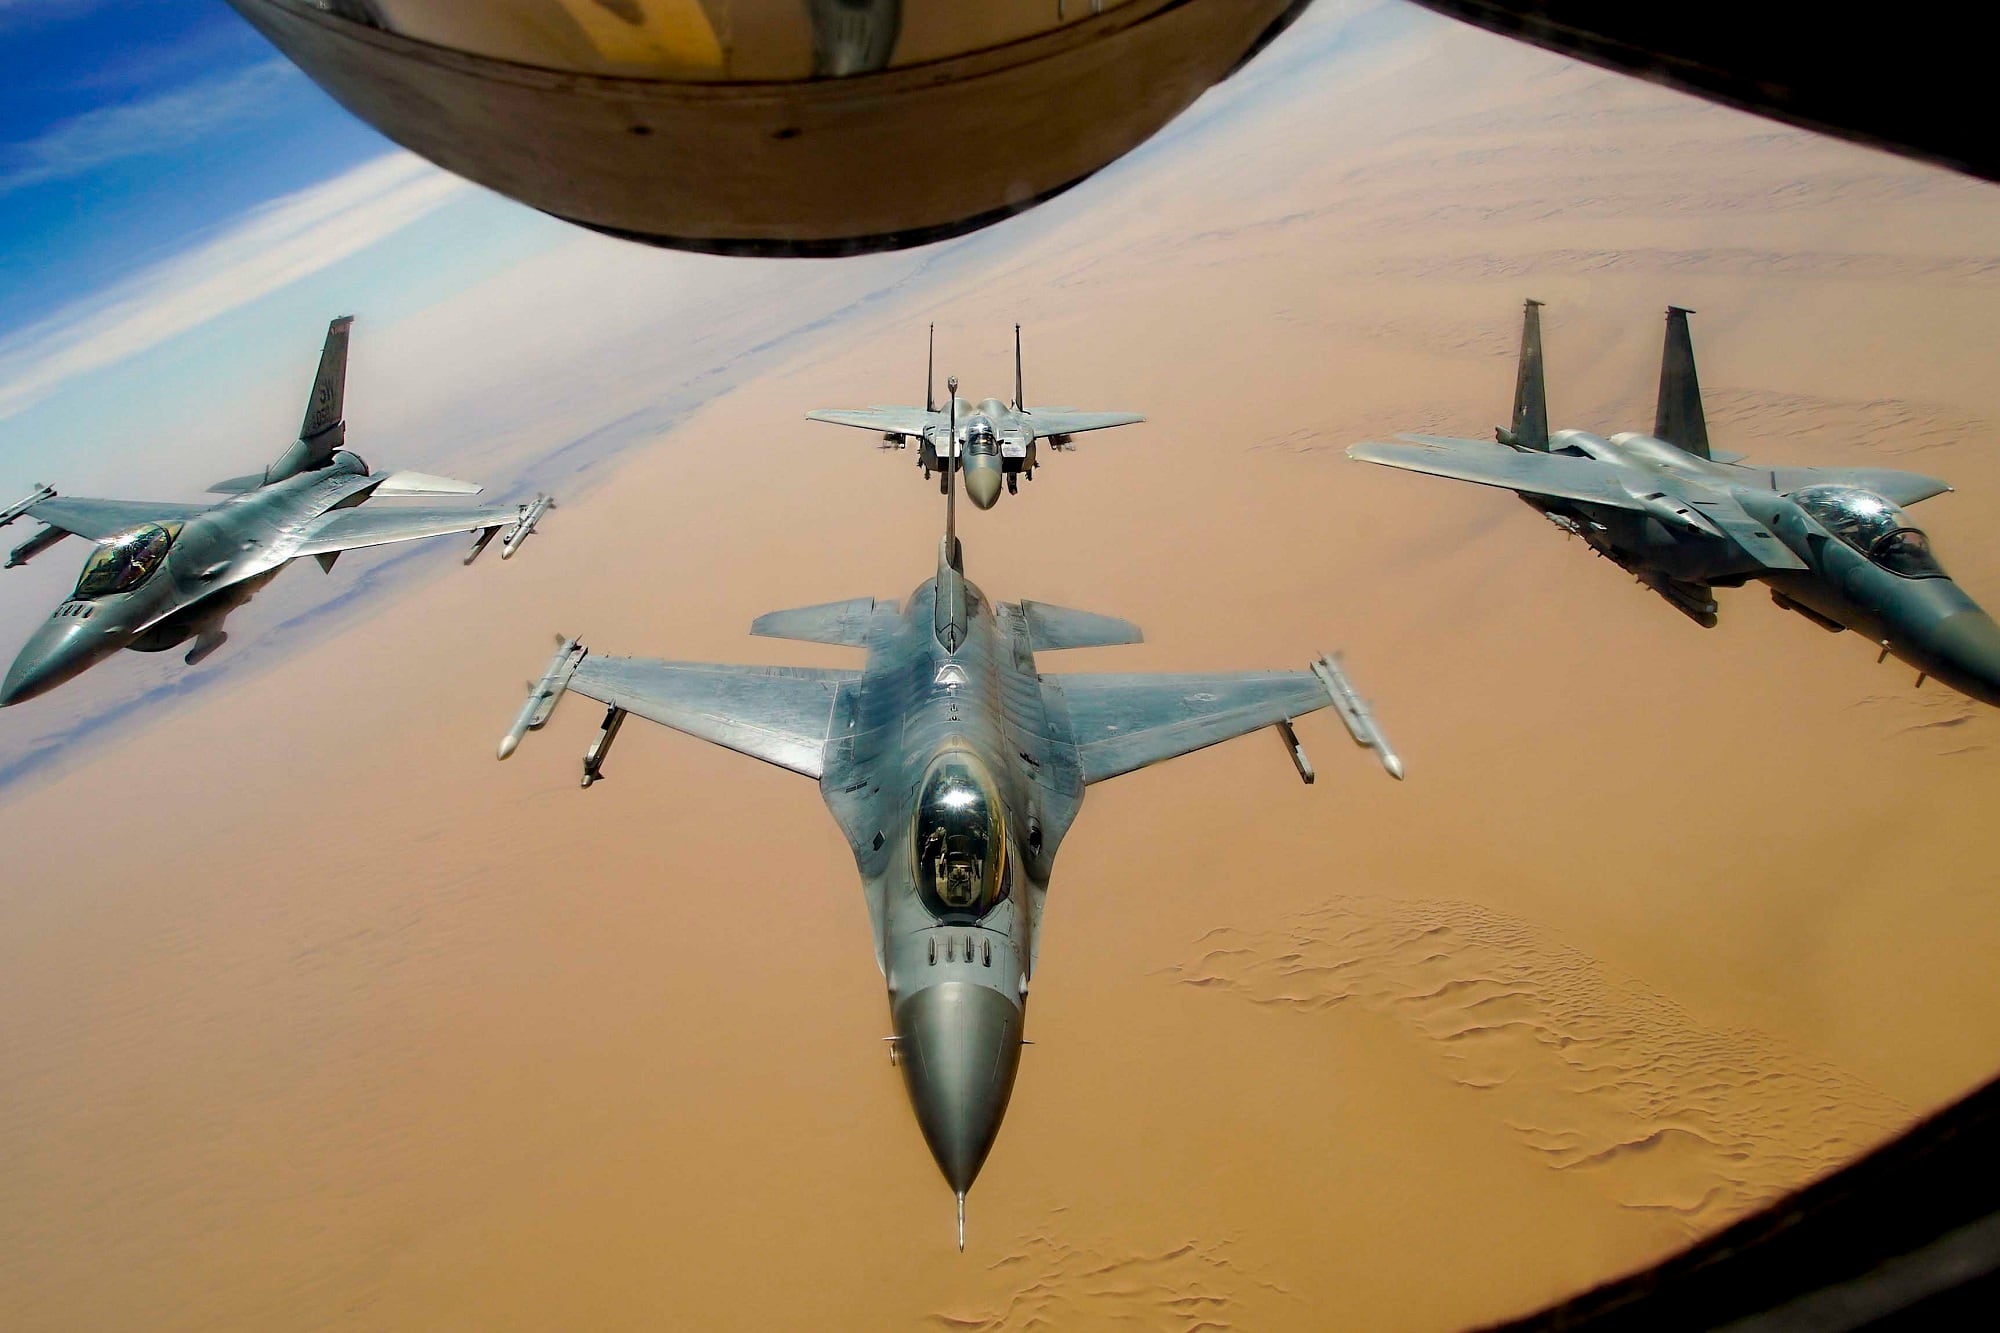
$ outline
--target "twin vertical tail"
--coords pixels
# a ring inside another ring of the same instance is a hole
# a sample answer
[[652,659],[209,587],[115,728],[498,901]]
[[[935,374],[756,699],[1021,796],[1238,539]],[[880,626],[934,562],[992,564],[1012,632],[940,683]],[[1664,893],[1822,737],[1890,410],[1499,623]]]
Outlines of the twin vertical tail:
[[1499,442],[1519,449],[1546,452],[1550,450],[1549,428],[1539,311],[1543,303],[1529,298],[1526,302],[1511,426],[1495,431]]
[[1697,457],[1710,458],[1711,454],[1687,316],[1695,312],[1679,307],[1669,307],[1668,311],[1654,435]]

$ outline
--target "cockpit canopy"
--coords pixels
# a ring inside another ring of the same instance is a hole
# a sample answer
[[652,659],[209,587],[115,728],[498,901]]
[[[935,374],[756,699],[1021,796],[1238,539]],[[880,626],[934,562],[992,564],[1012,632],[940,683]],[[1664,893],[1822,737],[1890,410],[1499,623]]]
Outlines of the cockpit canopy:
[[999,452],[994,428],[991,421],[983,417],[974,419],[967,427],[965,447],[968,455],[974,457],[992,457]]
[[147,581],[163,563],[182,525],[148,523],[116,536],[100,545],[86,561],[74,594],[75,599],[90,600],[130,591]]
[[1007,843],[1001,806],[985,768],[968,753],[947,753],[933,763],[920,795],[913,831],[917,888],[928,910],[943,920],[967,920],[983,917],[1008,895]]
[[1791,493],[1790,498],[1834,535],[1892,573],[1911,578],[1944,577],[1944,572],[1932,553],[1928,537],[1910,522],[1907,513],[1879,494],[1856,488],[1830,485],[1811,487]]

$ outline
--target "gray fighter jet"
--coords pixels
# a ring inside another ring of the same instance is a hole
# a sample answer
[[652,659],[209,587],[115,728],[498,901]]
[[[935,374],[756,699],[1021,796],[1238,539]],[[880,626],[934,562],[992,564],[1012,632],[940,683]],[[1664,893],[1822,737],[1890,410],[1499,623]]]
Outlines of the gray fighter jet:
[[964,1201],[994,1142],[1015,1078],[1051,863],[1090,785],[1263,728],[1277,729],[1305,781],[1314,779],[1291,722],[1328,705],[1397,778],[1402,766],[1336,662],[1324,657],[1302,671],[1204,674],[1042,674],[1036,655],[1057,649],[1138,643],[1141,631],[1124,620],[1034,602],[994,603],[966,578],[952,518],[954,485],[946,472],[946,523],[935,572],[900,607],[868,598],[771,613],[753,622],[752,634],[865,649],[863,664],[837,669],[722,665],[601,656],[565,640],[498,750],[502,760],[572,691],[609,706],[582,764],[585,787],[600,779],[607,750],[630,713],[814,779],[854,852],[888,993],[891,1061],[899,1064],[920,1128],[958,1202],[959,1245],[964,1245]]
[[1759,466],[1710,447],[1685,309],[1669,308],[1655,425],[1651,433],[1624,433],[1605,438],[1573,429],[1549,433],[1537,301],[1526,307],[1512,427],[1496,430],[1497,443],[1413,435],[1396,444],[1363,443],[1347,452],[1365,461],[1513,490],[1564,531],[1577,535],[1705,628],[1717,622],[1713,589],[1763,579],[1776,603],[1835,633],[1851,628],[1917,669],[1917,684],[1932,676],[1978,701],[2000,705],[2000,628],[1946,574],[1903,507],[1952,489],[1938,478],[1888,469]]
[[121,648],[158,653],[192,640],[185,662],[196,664],[225,642],[224,620],[295,558],[312,555],[328,571],[343,551],[459,532],[481,533],[467,564],[504,528],[503,559],[515,552],[554,501],[543,495],[530,505],[483,508],[409,507],[371,503],[384,496],[477,494],[475,484],[412,472],[376,473],[346,448],[343,397],[351,316],[330,324],[299,439],[264,471],[219,482],[209,490],[229,497],[207,505],[60,497],[46,486],[0,513],[0,528],[25,515],[46,525],[11,553],[5,567],[21,565],[73,533],[97,544],[73,592],[25,644],[0,686],[0,707],[49,691]]
[[934,324],[927,363],[925,407],[881,407],[853,410],[818,410],[806,413],[808,419],[856,427],[881,433],[883,449],[903,449],[916,442],[925,477],[946,471],[949,459],[963,475],[967,498],[984,511],[996,504],[1003,482],[1008,493],[1017,493],[1020,478],[1033,479],[1040,441],[1046,441],[1054,453],[1072,449],[1075,434],[1144,422],[1144,415],[1121,412],[1086,412],[1065,408],[1028,409],[1025,405],[1022,371],[1021,329],[1015,324],[1016,382],[1011,404],[992,397],[973,404],[956,397],[942,410],[934,402]]

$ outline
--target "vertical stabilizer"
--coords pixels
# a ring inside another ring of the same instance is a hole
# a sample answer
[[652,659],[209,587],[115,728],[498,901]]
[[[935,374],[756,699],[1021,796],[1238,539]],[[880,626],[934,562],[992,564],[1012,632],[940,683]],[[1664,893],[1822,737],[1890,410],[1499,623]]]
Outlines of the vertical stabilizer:
[[1654,435],[1694,455],[1705,459],[1711,456],[1708,436],[1700,393],[1688,319],[1693,311],[1669,306]]
[[1021,326],[1017,322],[1014,326],[1015,344],[1015,360],[1016,364],[1015,391],[1013,406],[1018,411],[1026,411],[1025,404],[1023,381],[1022,349]]
[[[310,445],[316,445],[324,435],[344,433],[344,390],[352,316],[342,316],[330,322],[299,438]],[[322,457],[329,456],[340,442],[336,441],[326,446]]]
[[1523,449],[1546,452],[1550,449],[1549,428],[1539,311],[1543,303],[1530,298],[1525,302],[1524,317],[1511,428],[1498,434],[1501,442]]
[[926,412],[935,412],[934,389],[934,359],[935,325],[933,322],[929,327],[927,348],[926,391]]
[[298,439],[265,472],[263,479],[267,484],[324,466],[344,444],[344,390],[352,316],[341,316],[330,322]]

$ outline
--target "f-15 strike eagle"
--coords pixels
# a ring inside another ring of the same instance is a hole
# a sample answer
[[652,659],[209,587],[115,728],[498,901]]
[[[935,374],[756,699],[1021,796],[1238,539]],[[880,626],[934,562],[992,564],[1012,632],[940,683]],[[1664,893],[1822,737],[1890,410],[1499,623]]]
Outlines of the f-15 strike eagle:
[[1144,422],[1144,415],[1122,412],[1087,412],[1064,408],[1027,409],[1023,387],[1020,325],[1015,324],[1016,382],[1011,404],[991,397],[974,404],[955,397],[944,409],[934,402],[934,324],[927,364],[925,407],[874,407],[856,410],[817,410],[806,413],[807,419],[857,427],[881,433],[884,448],[904,449],[914,442],[919,446],[918,462],[927,480],[933,472],[944,473],[955,459],[969,500],[983,511],[996,504],[1003,482],[1008,493],[1017,493],[1020,478],[1032,480],[1041,440],[1056,452],[1073,449],[1072,437],[1079,433]]
[[504,528],[503,559],[515,552],[554,501],[541,495],[530,505],[481,508],[413,507],[374,503],[383,497],[476,494],[476,484],[411,472],[375,473],[345,446],[344,387],[351,316],[331,321],[298,440],[264,471],[226,480],[208,488],[229,498],[204,505],[60,497],[47,486],[0,513],[0,528],[25,515],[46,525],[11,553],[5,567],[19,566],[72,534],[96,543],[73,592],[25,644],[0,686],[0,706],[15,704],[60,685],[121,648],[158,653],[192,640],[185,662],[198,663],[225,642],[224,620],[295,558],[312,555],[328,571],[344,551],[460,532],[480,532],[469,562]]
[[901,606],[865,598],[767,614],[752,623],[752,634],[864,649],[862,664],[836,669],[722,665],[599,656],[566,639],[498,749],[504,760],[570,691],[609,705],[600,730],[583,758],[583,784],[593,784],[625,719],[631,713],[813,779],[851,846],[861,878],[891,1013],[890,1059],[899,1065],[920,1127],[958,1203],[958,1241],[964,1246],[964,1201],[996,1138],[1016,1074],[1051,865],[1090,785],[1266,727],[1278,730],[1305,782],[1314,778],[1291,724],[1302,715],[1333,705],[1357,743],[1374,748],[1391,775],[1402,777],[1401,764],[1336,662],[1323,656],[1306,670],[1209,674],[1043,674],[1037,656],[1054,650],[1138,643],[1141,631],[1126,621],[1037,602],[995,603],[967,579],[952,514],[956,488],[946,472],[946,522],[935,571]]
[[1760,466],[1709,446],[1686,309],[1669,308],[1654,430],[1602,437],[1576,430],[1549,432],[1537,301],[1527,301],[1512,426],[1496,430],[1497,443],[1412,435],[1395,444],[1363,443],[1347,451],[1355,459],[1513,490],[1555,524],[1616,562],[1704,628],[1717,623],[1713,589],[1762,579],[1778,604],[1833,632],[1853,629],[1918,670],[1917,684],[1932,676],[1980,702],[2000,705],[2000,628],[1946,574],[1903,507],[1952,489],[1939,478],[1876,468]]

